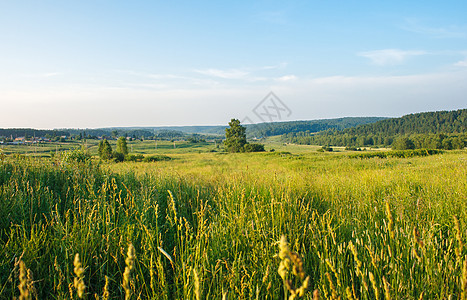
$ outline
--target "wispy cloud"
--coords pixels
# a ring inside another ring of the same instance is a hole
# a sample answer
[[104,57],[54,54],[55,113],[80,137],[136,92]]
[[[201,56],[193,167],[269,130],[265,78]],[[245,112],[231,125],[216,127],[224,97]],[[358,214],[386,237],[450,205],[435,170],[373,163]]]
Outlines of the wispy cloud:
[[465,60],[461,60],[455,63],[454,65],[460,67],[467,67],[467,58],[463,59]]
[[61,72],[45,72],[43,73],[38,73],[24,74],[20,75],[23,77],[34,78],[48,78],[55,77],[63,75],[63,73]]
[[237,69],[222,70],[218,69],[208,69],[204,70],[194,70],[195,72],[203,75],[215,77],[225,79],[240,79],[244,78],[249,75],[249,72],[243,70]]
[[412,18],[409,18],[405,20],[405,23],[400,27],[404,30],[419,34],[430,36],[434,38],[467,38],[467,28],[464,24],[464,26],[451,25],[442,27],[433,27],[422,25],[420,21]]
[[[247,82],[258,82],[273,81],[278,80],[277,73],[280,72],[287,67],[287,62],[283,62],[275,65],[272,65],[240,68],[224,69],[211,68],[207,69],[198,69],[194,70],[195,73],[219,79],[234,80],[241,80]],[[286,75],[279,78],[284,81],[294,79],[293,75]]]
[[276,65],[273,65],[265,66],[258,68],[261,70],[268,70],[279,69],[283,69],[287,67],[288,63],[287,62],[283,62]]
[[389,65],[394,65],[403,63],[408,57],[424,55],[428,53],[424,51],[412,50],[388,49],[381,49],[383,50],[378,50],[362,52],[358,53],[358,55],[370,59],[373,64],[382,66]]
[[149,79],[188,79],[187,77],[179,75],[172,74],[168,74],[150,73],[137,71],[131,70],[115,70],[116,73],[120,73],[132,76],[144,78]]
[[282,76],[276,79],[278,81],[284,82],[297,80],[298,78],[297,76],[293,75],[284,75],[286,76]]
[[456,64],[455,62],[455,66],[467,67],[467,59],[464,60],[460,61],[459,60]]
[[[241,89],[235,84],[226,83],[218,86],[205,85],[191,86],[174,84],[167,87],[147,84],[110,87],[106,85],[74,85],[49,87],[41,85],[25,86],[22,90],[12,86],[2,87],[2,104],[9,113],[0,118],[0,127],[24,126],[49,128],[70,127],[132,126],[214,124],[224,124],[234,116],[239,118],[251,114],[251,110],[271,89],[292,110],[294,119],[308,119],[351,116],[399,116],[403,114],[420,111],[465,108],[467,68],[443,73],[409,75],[405,76],[377,76],[373,77],[345,76],[320,77],[316,78],[298,77],[294,80],[280,81],[271,81],[264,85],[242,85]],[[41,110],[45,104],[54,109]],[[69,111],[76,112],[70,116]],[[103,120],[102,115],[109,116]],[[69,117],[63,118],[68,112]],[[94,108],[89,110],[89,104]]]

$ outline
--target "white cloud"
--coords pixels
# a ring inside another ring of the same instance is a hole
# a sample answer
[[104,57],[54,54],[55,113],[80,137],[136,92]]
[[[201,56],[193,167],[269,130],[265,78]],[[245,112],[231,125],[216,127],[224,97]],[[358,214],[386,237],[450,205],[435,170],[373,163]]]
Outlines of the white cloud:
[[[8,112],[0,120],[0,127],[41,127],[45,128],[70,127],[98,127],[107,126],[224,124],[233,117],[241,119],[247,116],[252,116],[252,109],[272,90],[293,113],[288,119],[309,119],[351,116],[399,116],[404,114],[423,111],[465,108],[465,96],[467,92],[467,68],[450,68],[451,72],[405,76],[339,76],[308,78],[291,74],[276,74],[250,84],[255,79],[253,71],[247,70],[240,81],[219,80],[219,84],[212,84],[220,77],[208,77],[197,74],[187,77],[194,80],[198,77],[200,81],[196,84],[184,79],[180,81],[160,80],[155,78],[173,76],[153,76],[132,78],[126,81],[122,78],[89,83],[75,83],[67,85],[29,85],[22,82],[17,86],[0,82],[2,93],[0,100],[3,109]],[[466,60],[457,64],[465,66]]]
[[401,64],[409,57],[414,56],[418,56],[427,54],[427,52],[423,51],[410,50],[388,49],[381,49],[383,50],[378,50],[362,52],[358,53],[359,56],[365,57],[371,60],[373,64],[382,66],[389,65]]
[[240,79],[245,78],[248,74],[249,76],[249,72],[237,69],[222,70],[218,69],[209,69],[205,70],[193,70],[197,73],[204,75],[221,78],[224,79]]
[[304,119],[325,118],[349,116],[400,116],[405,114],[426,111],[459,109],[466,108],[465,99],[467,87],[464,83],[467,79],[467,70],[458,70],[452,72],[402,76],[336,76],[308,79],[302,79],[292,82],[276,84],[272,89],[292,111],[292,119]]
[[258,69],[263,70],[267,70],[282,69],[286,68],[288,64],[287,62],[284,62],[280,63],[276,65],[265,66]]
[[419,34],[425,35],[436,38],[467,38],[467,27],[463,26],[450,25],[442,27],[433,27],[422,25],[419,20],[411,18],[407,18],[401,28],[408,31]]
[[467,58],[466,58],[463,60],[459,61],[454,64],[456,66],[463,67],[467,67]]
[[285,82],[288,81],[293,81],[298,79],[298,77],[294,75],[287,75],[280,77],[275,80]]

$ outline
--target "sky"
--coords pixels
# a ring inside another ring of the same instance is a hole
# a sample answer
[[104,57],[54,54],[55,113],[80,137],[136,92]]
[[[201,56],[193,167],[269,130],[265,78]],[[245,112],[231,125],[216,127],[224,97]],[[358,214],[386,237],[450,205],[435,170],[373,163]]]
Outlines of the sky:
[[226,125],[233,117],[248,123],[270,121],[305,120],[357,116],[380,116],[395,117],[418,112],[467,108],[467,1],[334,1],[313,0],[305,1],[164,1],[72,0],[14,1],[0,0],[0,128],[91,128],[121,126]]

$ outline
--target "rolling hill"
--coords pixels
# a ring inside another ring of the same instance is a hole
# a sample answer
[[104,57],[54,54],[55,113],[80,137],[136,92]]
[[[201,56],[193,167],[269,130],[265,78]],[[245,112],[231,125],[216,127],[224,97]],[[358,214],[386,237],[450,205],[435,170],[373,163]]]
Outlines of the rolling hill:
[[354,147],[369,146],[391,146],[399,139],[405,138],[409,139],[409,143],[413,143],[415,148],[431,148],[442,149],[463,148],[467,139],[466,135],[467,131],[467,109],[459,109],[461,110],[446,111],[426,112],[406,115],[402,117],[383,120],[370,124],[365,124],[354,127],[341,130],[331,129],[315,134],[305,132],[289,133],[283,135],[283,140],[290,143],[344,146]]

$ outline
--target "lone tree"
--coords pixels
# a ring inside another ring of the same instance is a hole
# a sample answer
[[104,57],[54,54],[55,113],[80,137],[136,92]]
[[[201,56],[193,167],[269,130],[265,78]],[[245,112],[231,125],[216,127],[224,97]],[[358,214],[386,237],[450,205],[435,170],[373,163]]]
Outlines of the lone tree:
[[98,153],[101,159],[108,160],[112,158],[112,150],[111,146],[107,140],[105,138],[103,141],[102,139],[99,143]]
[[116,152],[119,153],[123,154],[124,156],[128,155],[128,149],[126,139],[125,137],[119,137],[117,141]]
[[237,119],[232,119],[229,123],[230,128],[226,128],[226,139],[224,143],[226,151],[231,152],[242,152],[245,150],[244,147],[247,143],[246,136],[246,129],[244,126],[240,125],[240,121]]

